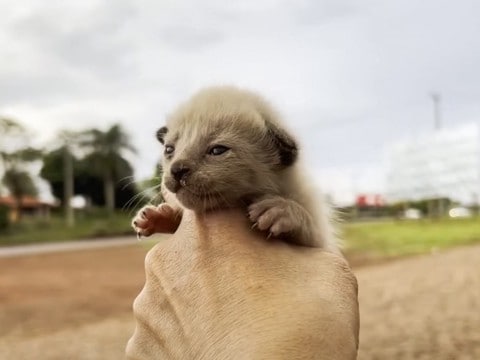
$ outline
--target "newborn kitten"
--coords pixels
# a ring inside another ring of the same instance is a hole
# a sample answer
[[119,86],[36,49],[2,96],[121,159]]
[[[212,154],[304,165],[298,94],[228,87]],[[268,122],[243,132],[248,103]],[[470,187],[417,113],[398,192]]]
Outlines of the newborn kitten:
[[[140,210],[132,224],[138,236],[148,236],[156,232],[174,232],[179,225],[183,207],[201,213],[218,209],[244,207],[254,228],[271,236],[300,245],[318,247],[337,252],[336,242],[324,201],[316,197],[306,181],[309,177],[300,166],[297,143],[291,135],[281,126],[279,117],[267,102],[254,93],[231,87],[212,87],[200,91],[187,102],[180,106],[167,121],[167,125],[158,130],[157,138],[164,146],[162,192],[167,201],[158,207],[148,206]],[[166,219],[171,223],[166,226]]]

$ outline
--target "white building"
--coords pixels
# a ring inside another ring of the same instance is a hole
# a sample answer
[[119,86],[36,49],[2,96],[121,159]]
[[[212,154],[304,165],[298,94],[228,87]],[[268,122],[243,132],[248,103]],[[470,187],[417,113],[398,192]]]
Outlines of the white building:
[[465,204],[478,203],[480,192],[480,129],[477,123],[453,128],[447,128],[404,141],[396,144],[391,148],[389,159],[389,170],[386,183],[387,197],[388,201],[416,200],[443,197],[447,197]]

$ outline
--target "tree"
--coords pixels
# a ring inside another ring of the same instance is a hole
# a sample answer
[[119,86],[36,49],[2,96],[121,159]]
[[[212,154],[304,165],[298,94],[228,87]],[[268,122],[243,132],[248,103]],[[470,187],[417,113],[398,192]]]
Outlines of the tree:
[[75,144],[76,133],[63,130],[58,134],[58,141],[60,145],[60,150],[62,154],[62,160],[64,191],[64,199],[63,203],[65,218],[67,226],[71,227],[75,224],[74,211],[71,202],[74,195],[74,173],[73,164],[74,158],[72,152],[72,148]]
[[15,200],[15,206],[17,215],[20,220],[21,214],[21,202],[24,197],[28,195],[33,196],[37,196],[37,190],[32,179],[32,178],[28,172],[13,167],[7,169],[4,174],[2,181],[9,191],[12,196]]
[[96,129],[91,129],[83,132],[79,141],[79,145],[87,151],[87,157],[89,166],[97,175],[102,176],[105,200],[105,207],[109,213],[113,213],[115,206],[115,184],[121,179],[126,176],[126,165],[130,166],[123,156],[125,152],[136,153],[135,149],[131,144],[129,137],[120,126],[117,124],[104,131]]
[[[51,190],[55,198],[59,199],[63,206],[65,202],[64,195],[64,176],[63,178],[64,168],[63,158],[64,148],[58,148],[46,153],[43,157],[43,164],[40,171],[40,176],[44,179],[50,184]],[[77,159],[73,159],[74,167],[74,172],[76,175]]]
[[[73,171],[74,181],[74,195],[81,195],[87,197],[92,204],[97,206],[106,204],[103,189],[103,178],[91,167],[92,159],[88,156],[80,160],[75,154],[72,154]],[[49,182],[53,195],[61,201],[63,206],[65,203],[64,159],[63,149],[59,148],[49,152],[43,158],[43,165],[40,172],[41,177]],[[125,206],[136,194],[135,186],[129,181],[122,181],[116,183],[115,192],[115,204],[117,208]],[[131,179],[133,174],[133,170],[129,163],[123,159],[121,169],[122,178]]]
[[72,145],[74,134],[63,131],[57,136],[54,142],[55,149],[47,153],[43,156],[43,164],[40,172],[40,176],[49,182],[53,195],[60,200],[64,210],[65,219],[67,226],[73,226],[75,222],[74,211],[71,205],[71,200],[74,195],[75,177],[75,165],[78,161],[73,154]]
[[154,173],[152,177],[139,182],[137,187],[142,198],[137,202],[142,203],[146,200],[151,202],[154,204],[158,204],[164,201],[160,190],[162,179],[163,173],[163,169],[160,161],[155,168]]
[[15,200],[15,208],[19,217],[22,215],[20,210],[22,198],[28,195],[36,195],[37,191],[31,176],[27,169],[29,163],[40,159],[42,155],[42,151],[29,146],[28,134],[25,128],[20,124],[12,119],[0,118],[0,128],[2,135],[2,147],[0,150],[0,158],[3,169],[2,182],[9,191]]

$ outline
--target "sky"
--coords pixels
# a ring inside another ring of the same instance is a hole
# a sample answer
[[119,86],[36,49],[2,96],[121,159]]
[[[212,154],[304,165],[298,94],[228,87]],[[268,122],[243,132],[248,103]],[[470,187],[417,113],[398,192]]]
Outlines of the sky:
[[288,126],[297,135],[309,171],[321,187],[339,202],[349,202],[357,192],[382,192],[387,168],[386,155],[391,144],[405,138],[433,131],[433,108],[430,92],[441,93],[442,126],[449,127],[480,120],[480,2],[473,0],[446,1],[442,0],[363,0],[262,0],[234,2],[211,0],[198,1],[126,0],[43,1],[0,0],[0,115],[18,119],[31,130],[33,140],[39,144],[51,143],[60,129],[106,128],[119,121],[131,137],[139,153],[132,158],[138,178],[150,177],[162,150],[153,135],[177,104],[205,85],[231,84],[255,90],[263,95],[281,111]]

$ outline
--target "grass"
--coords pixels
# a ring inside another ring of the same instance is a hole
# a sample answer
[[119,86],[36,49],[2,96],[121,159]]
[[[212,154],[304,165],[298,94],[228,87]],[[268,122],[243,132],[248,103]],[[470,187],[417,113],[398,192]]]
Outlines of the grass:
[[101,213],[81,217],[77,217],[75,226],[71,227],[66,226],[63,218],[58,216],[54,216],[49,220],[27,219],[23,219],[22,223],[13,225],[5,232],[0,233],[0,246],[7,245],[17,245],[31,243],[58,242],[61,241],[83,239],[123,235],[134,235],[130,226],[131,216],[126,213],[118,213],[110,217]]
[[425,253],[460,245],[467,245],[480,241],[480,218],[472,218],[468,219],[453,219],[406,221],[398,221],[346,224],[343,230],[343,238],[345,239],[346,251],[350,256],[360,255],[371,258],[390,258]]
[[[480,242],[480,218],[472,218],[468,219],[452,219],[409,221],[395,221],[352,223],[345,224],[343,231],[346,253],[351,259],[355,258],[360,262],[383,259],[426,253],[450,247]],[[118,213],[111,217],[100,212],[87,216],[77,217],[75,227],[67,228],[62,217],[54,216],[48,221],[25,219],[21,224],[13,226],[5,233],[0,233],[0,245],[17,245],[31,243],[52,242],[122,235],[133,235],[130,225],[131,215],[125,212]],[[152,242],[145,239],[141,244],[147,248],[153,246],[158,240]]]

